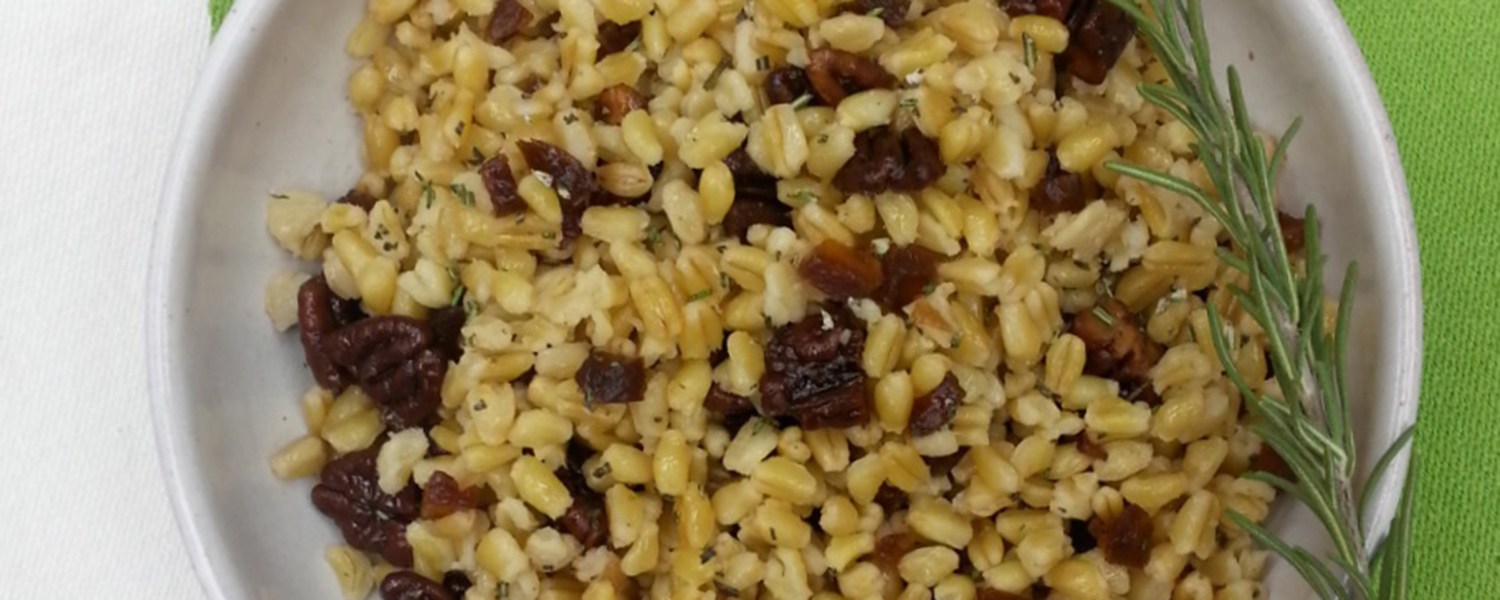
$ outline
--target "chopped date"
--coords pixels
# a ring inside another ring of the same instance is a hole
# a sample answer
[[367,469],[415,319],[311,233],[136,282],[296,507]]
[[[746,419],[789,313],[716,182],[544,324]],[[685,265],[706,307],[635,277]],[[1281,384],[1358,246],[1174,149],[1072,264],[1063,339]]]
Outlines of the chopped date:
[[482,182],[490,196],[493,214],[497,216],[507,216],[524,212],[528,206],[519,195],[517,182],[504,155],[497,155],[483,162],[479,170]]
[[1046,16],[1066,23],[1074,0],[1002,0],[1001,5],[1010,17],[1015,17],[1032,14]]
[[913,436],[920,437],[939,431],[953,419],[959,404],[964,396],[964,390],[955,376],[949,372],[939,385],[928,393],[914,399],[910,421],[910,429]]
[[533,19],[533,15],[516,0],[500,0],[495,7],[485,31],[485,38],[492,44],[500,45],[527,27]]
[[352,382],[353,375],[334,362],[323,348],[323,340],[343,325],[339,320],[335,305],[336,298],[322,275],[309,279],[300,286],[298,293],[298,313],[299,337],[304,350],[305,360],[319,386],[336,393],[341,392]]
[[1076,449],[1085,456],[1099,460],[1106,460],[1108,457],[1107,451],[1102,444],[1096,441],[1086,432],[1081,432],[1074,437]]
[[772,105],[793,103],[804,95],[812,92],[811,84],[806,73],[802,68],[791,65],[784,65],[770,71],[765,80],[764,85],[768,100]]
[[948,474],[960,463],[967,453],[963,449],[952,454],[941,456],[924,456],[923,459],[928,466],[929,472],[939,474]]
[[918,538],[911,532],[899,532],[886,534],[877,540],[871,555],[871,562],[886,573],[896,573],[901,558],[915,549],[918,543]]
[[454,594],[443,584],[426,578],[412,571],[404,570],[393,572],[386,576],[381,582],[379,588],[381,597],[385,600],[456,600]]
[[454,513],[476,508],[478,504],[478,490],[474,488],[462,488],[454,478],[441,471],[435,471],[428,480],[422,495],[421,518],[430,520],[443,518]]
[[1102,83],[1136,33],[1135,23],[1129,15],[1106,0],[1087,0],[1075,10],[1070,23],[1070,43],[1062,58],[1068,73],[1092,85],[1097,85]]
[[1251,470],[1272,474],[1292,483],[1298,483],[1298,477],[1284,458],[1269,445],[1263,442],[1260,451],[1252,459]]
[[1078,313],[1073,322],[1070,331],[1084,342],[1086,353],[1085,371],[1092,375],[1112,378],[1133,386],[1148,385],[1150,371],[1161,358],[1164,350],[1144,333],[1127,307],[1113,298],[1102,301],[1092,309]]
[[840,304],[823,309],[812,311],[800,321],[780,327],[774,332],[766,350],[767,369],[760,382],[763,410],[770,417],[790,417],[806,429],[851,427],[867,422],[870,414],[867,398],[867,381],[861,364],[866,332]]
[[596,106],[597,117],[612,125],[621,125],[626,115],[635,110],[646,108],[646,100],[633,86],[618,84],[601,91]]
[[899,132],[891,127],[881,126],[861,132],[855,138],[855,153],[835,175],[833,185],[843,192],[872,195],[891,190],[910,192],[920,191],[937,180],[945,171],[936,143],[913,126]]
[[854,0],[843,5],[841,12],[854,13],[864,15],[876,15],[884,21],[886,25],[894,29],[899,27],[905,22],[910,6],[910,0]]
[[575,379],[583,391],[586,401],[590,404],[601,404],[637,402],[643,398],[646,378],[643,362],[638,358],[621,356],[594,349],[576,373]]
[[344,327],[325,338],[320,346],[334,364],[352,373],[366,393],[382,406],[382,418],[389,427],[396,430],[419,426],[435,414],[441,401],[440,393],[448,362],[431,347],[431,336],[424,322],[400,316],[381,316],[367,319]]
[[733,414],[754,412],[755,408],[749,397],[734,394],[725,390],[715,383],[710,389],[704,401],[704,407],[712,413],[723,414]]
[[558,476],[573,498],[573,502],[557,522],[568,533],[578,540],[585,548],[590,549],[601,546],[608,540],[608,525],[606,505],[603,495],[588,486],[586,479],[580,470],[584,462],[593,455],[593,449],[584,444],[570,442],[568,449],[568,466],[557,471]]
[[890,248],[882,257],[882,271],[884,279],[876,298],[887,311],[894,312],[898,311],[919,298],[937,281],[938,265],[941,259],[940,255],[929,249],[914,245]]
[[1024,596],[988,587],[979,587],[976,591],[975,600],[1032,600],[1032,597],[1028,595]]
[[897,79],[877,63],[863,56],[831,48],[820,48],[810,52],[806,75],[817,97],[827,106],[836,106],[849,94],[876,88],[894,88],[897,83]]
[[1301,253],[1305,246],[1305,223],[1303,218],[1299,218],[1287,213],[1278,211],[1277,218],[1282,238],[1289,253],[1294,254]]
[[633,21],[622,25],[606,19],[599,24],[597,37],[599,44],[597,57],[601,59],[610,55],[624,50],[639,37],[642,25],[640,21]]
[[791,223],[790,207],[774,199],[774,190],[772,194],[773,198],[768,200],[751,197],[741,197],[737,188],[736,197],[725,215],[722,225],[725,234],[743,241],[747,239],[748,232],[752,226],[760,224],[776,227],[789,227]]
[[372,210],[377,201],[372,195],[356,188],[349,191],[336,202],[356,206],[368,212]]
[[821,241],[797,266],[800,277],[833,300],[841,301],[851,298],[867,298],[878,289],[882,282],[881,264],[874,255],[864,250],[852,248],[832,239]]
[[1079,175],[1062,169],[1055,152],[1049,151],[1049,162],[1042,181],[1030,191],[1029,206],[1043,214],[1049,215],[1064,212],[1077,212],[1086,206],[1086,194],[1083,181]]
[[387,494],[380,489],[375,465],[378,448],[371,448],[346,455],[328,464],[320,474],[319,484],[312,489],[311,498],[316,508],[335,522],[347,543],[357,549],[377,553],[396,566],[409,567],[412,562],[411,549],[405,537],[406,525],[419,516],[418,488],[411,483],[395,495]]
[[581,232],[581,219],[597,189],[597,183],[593,173],[584,167],[582,163],[566,151],[549,143],[533,140],[524,140],[517,143],[530,168],[547,173],[551,177],[562,208],[562,235],[565,241],[575,239]]
[[1149,559],[1151,544],[1152,523],[1149,515],[1142,508],[1127,502],[1122,512],[1111,520],[1105,521],[1097,517],[1090,522],[1089,529],[1104,555],[1105,559],[1114,564],[1135,568],[1144,568]]

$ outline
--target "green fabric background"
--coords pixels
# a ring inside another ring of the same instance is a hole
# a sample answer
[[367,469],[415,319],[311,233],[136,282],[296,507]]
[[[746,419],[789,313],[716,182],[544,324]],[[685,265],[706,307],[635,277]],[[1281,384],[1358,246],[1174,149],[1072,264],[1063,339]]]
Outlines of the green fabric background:
[[[1495,307],[1494,294],[1500,284],[1500,109],[1500,0],[1443,0],[1415,3],[1399,0],[1337,0],[1366,56],[1392,118],[1409,181],[1419,235],[1424,283],[1425,353],[1418,447],[1423,468],[1416,512],[1412,597],[1424,600],[1500,598],[1500,459],[1500,411],[1490,393],[1500,391],[1500,311]],[[209,0],[215,29],[233,0]]]
[[1410,186],[1421,248],[1425,337],[1424,375],[1417,441],[1422,471],[1415,513],[1412,598],[1430,600],[1500,598],[1500,505],[1494,493],[1500,490],[1500,419],[1493,393],[1500,390],[1500,316],[1493,299],[1500,280],[1500,113],[1494,108],[1500,97],[1500,0],[1443,0],[1415,3],[1398,0],[1338,0],[1368,60],[1394,125]]

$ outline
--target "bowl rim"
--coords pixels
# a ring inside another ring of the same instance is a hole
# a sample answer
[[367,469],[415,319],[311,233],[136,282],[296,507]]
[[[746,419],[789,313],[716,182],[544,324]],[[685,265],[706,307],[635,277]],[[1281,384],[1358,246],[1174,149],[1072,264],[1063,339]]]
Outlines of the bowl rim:
[[[186,418],[186,409],[173,386],[172,325],[178,301],[185,295],[186,279],[183,275],[188,256],[178,250],[195,230],[192,191],[202,176],[201,163],[205,148],[214,141],[208,133],[230,99],[228,90],[250,59],[246,42],[266,25],[284,0],[238,0],[211,44],[174,145],[155,216],[146,287],[145,342],[148,367],[148,392],[158,459],[175,521],[201,588],[211,600],[228,600],[193,509],[204,499],[202,469],[182,456],[186,441],[179,427]],[[1417,237],[1410,195],[1392,125],[1363,54],[1333,0],[1314,0],[1310,9],[1329,35],[1336,60],[1352,68],[1349,80],[1357,101],[1350,108],[1357,111],[1357,120],[1378,135],[1385,166],[1378,186],[1391,201],[1400,258],[1396,264],[1397,297],[1391,299],[1399,318],[1393,338],[1396,346],[1410,351],[1398,353],[1394,419],[1403,429],[1416,423],[1423,353],[1422,290]],[[1368,532],[1382,534],[1395,512],[1411,452],[1410,447],[1399,456],[1378,488],[1376,502],[1365,525]]]

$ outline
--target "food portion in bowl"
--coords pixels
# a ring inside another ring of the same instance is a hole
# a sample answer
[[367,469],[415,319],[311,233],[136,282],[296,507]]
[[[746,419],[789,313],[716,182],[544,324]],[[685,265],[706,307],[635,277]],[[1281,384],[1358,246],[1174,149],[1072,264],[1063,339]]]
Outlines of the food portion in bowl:
[[1141,98],[1136,86],[1166,78],[1124,14],[1103,0],[967,0],[930,5],[906,0],[374,0],[347,45],[364,62],[349,80],[349,97],[364,122],[366,174],[335,203],[302,191],[272,195],[268,225],[277,243],[321,272],[276,274],[265,297],[275,327],[296,327],[315,383],[301,401],[308,432],[271,458],[280,478],[317,477],[311,500],[344,538],[325,555],[347,596],[426,600],[690,598],[791,599],[1257,598],[1267,554],[1224,514],[1266,517],[1275,489],[1243,474],[1277,463],[1252,432],[1212,344],[1207,305],[1223,313],[1234,363],[1258,389],[1269,389],[1264,335],[1229,293],[1238,276],[1219,262],[1222,228],[1189,199],[1113,174],[1102,165],[1118,157],[1202,182],[1187,128]]

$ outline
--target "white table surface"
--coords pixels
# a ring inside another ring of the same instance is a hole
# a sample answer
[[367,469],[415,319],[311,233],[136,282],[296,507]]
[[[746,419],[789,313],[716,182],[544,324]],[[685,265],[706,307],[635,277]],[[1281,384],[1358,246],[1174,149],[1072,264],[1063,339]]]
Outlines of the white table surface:
[[178,125],[209,44],[206,0],[8,0],[0,35],[0,275],[0,392],[0,479],[5,485],[0,501],[0,597],[180,600],[203,598],[173,520],[161,478],[148,407],[143,335],[148,253],[160,187]]

